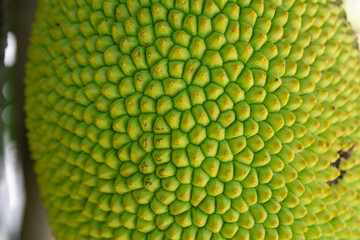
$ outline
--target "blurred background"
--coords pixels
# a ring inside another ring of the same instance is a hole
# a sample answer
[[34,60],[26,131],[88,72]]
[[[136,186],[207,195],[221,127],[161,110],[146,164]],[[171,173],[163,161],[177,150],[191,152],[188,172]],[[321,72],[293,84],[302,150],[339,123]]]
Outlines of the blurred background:
[[52,240],[51,232],[46,217],[46,213],[43,207],[36,182],[36,178],[32,168],[33,162],[29,156],[28,147],[25,135],[23,103],[24,105],[24,97],[23,93],[24,87],[23,81],[25,73],[24,64],[26,60],[26,50],[29,43],[30,28],[32,23],[37,2],[36,0],[0,0],[0,16],[6,24],[0,35],[7,33],[7,46],[5,53],[4,65],[0,73],[0,128],[2,132],[0,142],[0,236],[0,240]]
[[[34,17],[34,13],[37,0],[0,0],[0,36],[7,36],[7,45],[4,62],[0,62],[0,178],[0,240],[52,240],[51,232],[46,217],[46,213],[43,207],[36,182],[36,177],[32,169],[33,162],[29,156],[28,147],[25,135],[23,103],[24,105],[24,86],[23,81],[25,73],[24,64],[26,60],[26,50],[29,43],[30,28]],[[360,34],[360,0],[345,0],[345,6],[347,10],[349,19]],[[1,43],[5,43],[0,39],[0,59],[3,58],[2,48]],[[6,27],[2,27],[5,19]]]

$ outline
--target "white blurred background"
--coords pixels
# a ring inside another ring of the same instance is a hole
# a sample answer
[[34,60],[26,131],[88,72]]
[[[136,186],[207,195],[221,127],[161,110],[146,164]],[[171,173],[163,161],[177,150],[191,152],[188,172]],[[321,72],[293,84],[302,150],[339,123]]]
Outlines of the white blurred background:
[[358,36],[358,40],[360,44],[360,4],[360,0],[346,0],[344,1],[344,5],[347,15],[347,17],[349,21],[352,25],[354,29]]
[[1,23],[5,20],[6,24],[7,48],[6,46],[4,59],[0,58],[0,140],[0,240],[49,240],[53,239],[41,200],[32,167],[33,163],[29,158],[29,154],[25,134],[23,104],[24,99],[23,92],[24,64],[26,60],[26,49],[29,42],[30,26],[33,20],[34,12],[37,0],[0,0],[0,36],[5,35]]

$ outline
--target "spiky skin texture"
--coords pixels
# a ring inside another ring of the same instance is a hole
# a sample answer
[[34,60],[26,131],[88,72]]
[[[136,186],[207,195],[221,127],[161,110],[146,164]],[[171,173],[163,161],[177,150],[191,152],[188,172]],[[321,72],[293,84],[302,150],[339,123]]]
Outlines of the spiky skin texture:
[[56,239],[95,239],[142,240],[181,239],[185,240],[230,239],[295,239],[360,239],[360,186],[359,131],[360,57],[354,34],[346,19],[340,1],[328,0],[228,0],[67,0],[40,0],[28,55],[26,86],[26,104],[28,136],[40,187]]

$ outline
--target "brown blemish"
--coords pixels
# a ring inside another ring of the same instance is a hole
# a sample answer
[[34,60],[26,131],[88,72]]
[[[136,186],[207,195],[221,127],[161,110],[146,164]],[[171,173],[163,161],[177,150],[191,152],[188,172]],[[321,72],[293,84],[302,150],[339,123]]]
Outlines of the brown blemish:
[[[354,144],[350,149],[346,151],[341,151],[343,150],[338,151],[339,157],[336,161],[330,164],[332,166],[337,168],[338,169],[340,168],[341,158],[345,159],[343,160],[348,160],[350,158],[354,148]],[[335,179],[331,181],[327,181],[328,185],[332,185],[337,183],[339,180],[343,179],[344,176],[346,172],[345,170],[340,170],[340,175]]]

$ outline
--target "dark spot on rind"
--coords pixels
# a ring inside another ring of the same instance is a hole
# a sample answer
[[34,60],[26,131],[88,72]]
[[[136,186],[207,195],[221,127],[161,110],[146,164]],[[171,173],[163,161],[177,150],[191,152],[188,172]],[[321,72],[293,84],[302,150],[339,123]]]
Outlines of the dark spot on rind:
[[340,156],[341,157],[347,160],[349,158],[350,158],[354,148],[354,145],[352,145],[352,146],[349,150],[345,151],[340,150],[338,153]]
[[[336,161],[330,164],[330,165],[339,169],[340,167],[341,158],[343,158],[345,160],[349,159],[351,156],[352,152],[354,148],[354,145],[352,145],[352,146],[349,150],[345,151],[340,150],[339,152],[338,150],[339,157]],[[346,172],[345,170],[340,170],[340,175],[335,179],[331,181],[327,181],[328,185],[332,185],[337,183],[339,180],[343,179],[344,176]]]
[[336,161],[330,164],[330,165],[335,167],[339,169],[340,161],[340,156]]

